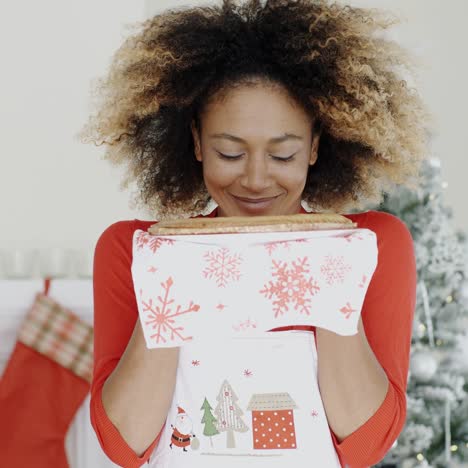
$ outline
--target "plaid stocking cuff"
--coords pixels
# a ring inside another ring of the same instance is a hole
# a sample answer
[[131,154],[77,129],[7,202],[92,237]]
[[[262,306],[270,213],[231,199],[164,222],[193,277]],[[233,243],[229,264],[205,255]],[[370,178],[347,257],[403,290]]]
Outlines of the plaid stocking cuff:
[[66,368],[70,369],[73,373],[89,382],[91,381],[93,360],[93,327],[82,320],[74,313],[43,293],[37,293],[33,303],[21,325],[18,335],[18,340]]

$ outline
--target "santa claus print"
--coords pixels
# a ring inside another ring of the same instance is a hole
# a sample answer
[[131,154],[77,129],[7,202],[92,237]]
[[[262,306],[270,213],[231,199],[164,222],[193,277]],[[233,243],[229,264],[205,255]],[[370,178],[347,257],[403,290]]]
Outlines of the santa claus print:
[[172,449],[174,445],[181,448],[185,452],[187,452],[186,446],[190,446],[192,437],[195,437],[195,435],[192,431],[193,425],[191,418],[187,414],[179,405],[178,408],[178,414],[175,421],[175,425],[170,424],[173,431],[171,438],[170,448]]

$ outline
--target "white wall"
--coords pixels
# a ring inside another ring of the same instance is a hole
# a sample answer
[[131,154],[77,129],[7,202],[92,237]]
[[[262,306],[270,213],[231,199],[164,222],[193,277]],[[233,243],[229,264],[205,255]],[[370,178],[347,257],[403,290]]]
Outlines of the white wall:
[[118,191],[120,172],[100,159],[102,148],[82,144],[74,137],[87,118],[89,100],[88,95],[91,79],[102,74],[110,62],[111,55],[121,42],[125,34],[124,25],[144,18],[144,0],[82,0],[78,2],[65,2],[57,0],[47,0],[39,2],[9,2],[0,14],[0,61],[1,65],[0,108],[1,147],[0,166],[0,248],[36,246],[43,247],[56,245],[83,248],[94,245],[98,235],[114,220],[137,217],[127,206],[128,194]]
[[[73,137],[85,121],[88,110],[90,80],[104,73],[113,53],[125,35],[124,25],[167,7],[209,2],[163,0],[143,1],[103,0],[97,1],[65,2],[47,0],[43,2],[9,2],[0,15],[0,55],[1,59],[0,116],[1,139],[0,174],[0,248],[61,246],[66,247],[93,247],[98,236],[109,224],[121,219],[153,219],[146,214],[133,211],[128,207],[129,194],[119,191],[120,171],[101,159],[103,149],[81,144]],[[404,15],[408,21],[393,34],[423,57],[426,66],[421,75],[420,89],[438,120],[438,135],[433,148],[442,161],[444,177],[448,184],[446,191],[447,201],[453,206],[457,226],[468,231],[468,213],[464,208],[463,198],[468,195],[464,179],[468,169],[467,149],[465,145],[468,69],[464,44],[468,44],[468,31],[462,27],[468,16],[468,3],[463,0],[453,0],[444,3],[434,0],[349,0],[352,5],[387,7]]]

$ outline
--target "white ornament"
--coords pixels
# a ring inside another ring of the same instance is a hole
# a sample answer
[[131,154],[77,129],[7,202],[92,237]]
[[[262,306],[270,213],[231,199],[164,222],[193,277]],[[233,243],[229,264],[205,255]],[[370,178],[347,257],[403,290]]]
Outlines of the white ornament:
[[468,371],[468,334],[465,330],[465,332],[457,336],[456,340],[457,344],[456,348],[459,353],[457,359],[458,367],[463,370]]
[[431,157],[430,159],[429,157],[429,164],[433,167],[441,168],[441,162],[439,158],[435,157]]
[[428,351],[416,351],[411,357],[410,364],[410,368],[412,375],[416,380],[420,381],[425,382],[431,379],[434,375],[437,369],[437,362],[428,349]]
[[460,293],[461,297],[467,301],[468,301],[468,282],[464,282],[460,288]]
[[413,333],[412,331],[413,336],[414,336],[419,339],[423,338],[426,334],[427,327],[422,323],[418,320],[414,320],[413,325]]

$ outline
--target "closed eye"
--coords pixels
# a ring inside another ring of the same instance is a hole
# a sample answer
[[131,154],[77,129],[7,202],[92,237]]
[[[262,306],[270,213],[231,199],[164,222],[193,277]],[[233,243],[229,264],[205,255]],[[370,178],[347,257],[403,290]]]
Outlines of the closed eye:
[[296,153],[295,153],[291,155],[286,157],[276,156],[271,155],[273,159],[280,161],[285,162],[291,161]]
[[243,154],[237,155],[229,155],[218,152],[217,152],[222,158],[229,159],[236,159],[240,158]]
[[[221,157],[228,160],[236,160],[240,158],[244,153],[237,155],[228,155],[217,151],[220,157]],[[286,157],[270,155],[273,159],[284,162],[287,162],[293,159],[293,158],[296,153]]]

